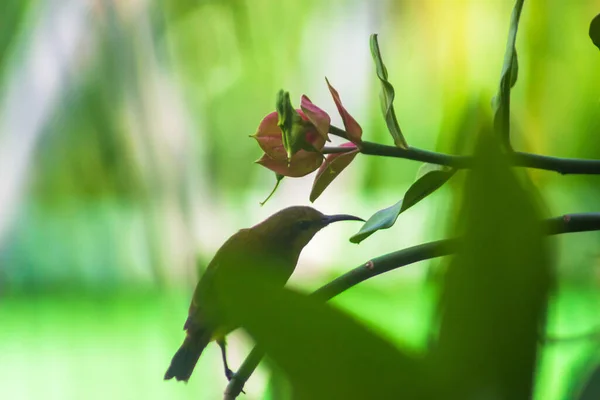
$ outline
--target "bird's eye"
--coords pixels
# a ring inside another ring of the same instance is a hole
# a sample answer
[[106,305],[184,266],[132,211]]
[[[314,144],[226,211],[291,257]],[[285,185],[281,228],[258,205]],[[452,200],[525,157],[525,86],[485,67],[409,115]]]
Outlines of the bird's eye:
[[298,228],[301,230],[305,230],[311,227],[311,222],[307,220],[302,220],[297,223]]

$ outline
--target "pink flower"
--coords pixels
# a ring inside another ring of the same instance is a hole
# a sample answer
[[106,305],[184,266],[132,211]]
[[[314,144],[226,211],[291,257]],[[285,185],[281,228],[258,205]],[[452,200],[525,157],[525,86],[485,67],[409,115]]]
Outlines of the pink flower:
[[329,154],[317,173],[309,197],[311,202],[314,202],[333,181],[353,160],[359,152],[357,145],[361,143],[362,139],[362,128],[344,107],[336,89],[332,87],[326,77],[328,87],[344,124],[346,135],[351,142],[344,143],[339,147],[352,149],[350,151],[342,153]]
[[[269,114],[262,120],[254,137],[264,152],[263,156],[255,162],[281,175],[291,177],[302,177],[316,170],[321,167],[315,179],[310,197],[311,201],[315,200],[344,168],[345,169],[359,152],[358,146],[361,142],[362,130],[360,126],[344,107],[338,93],[326,79],[327,84],[337,109],[342,119],[347,137],[352,142],[341,144],[341,148],[349,148],[346,152],[328,155],[324,164],[325,157],[320,153],[328,139],[328,133],[330,129],[330,119],[329,115],[312,103],[308,97],[303,95],[301,99],[301,108],[294,111],[289,102],[289,95],[285,92],[280,92],[278,99],[280,114],[273,112]],[[282,132],[281,126],[285,127],[286,133]]]
[[[305,144],[315,150],[310,151],[303,148],[295,152],[289,159],[283,144],[282,132],[277,124],[278,118],[277,112],[273,112],[269,114],[262,120],[254,137],[265,154],[255,162],[277,173],[282,175],[296,178],[307,175],[316,170],[320,166],[323,161],[323,155],[319,152],[325,145],[325,139],[320,133],[324,129],[324,124],[320,125],[320,129],[313,125],[306,114],[301,110],[296,110],[304,122],[310,122],[303,126]],[[328,117],[322,119],[327,122],[327,132],[329,129],[328,115],[320,111]]]
[[304,176],[316,170],[322,164],[323,156],[319,151],[324,147],[329,129],[330,121],[329,115],[313,104],[307,96],[303,96],[301,102],[301,109],[296,110],[300,118],[293,128],[302,135],[298,147],[288,154],[283,144],[283,133],[278,124],[279,118],[277,111],[270,113],[262,120],[254,137],[265,154],[256,162],[279,174],[290,177],[299,177]]

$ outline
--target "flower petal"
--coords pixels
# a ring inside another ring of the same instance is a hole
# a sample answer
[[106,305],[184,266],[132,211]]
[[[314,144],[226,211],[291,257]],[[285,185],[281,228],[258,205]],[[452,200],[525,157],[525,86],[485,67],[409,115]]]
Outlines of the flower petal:
[[[278,125],[278,116],[277,112],[272,112],[263,118],[255,134],[250,136],[256,139],[262,150],[271,158],[277,161],[287,161],[287,153],[284,147],[283,142],[282,132]],[[314,129],[308,129],[305,133],[305,140],[310,146],[318,151],[324,147],[325,143],[325,139]],[[297,110],[302,119],[310,122],[308,118],[301,109]]]
[[250,136],[255,138],[263,151],[271,158],[276,160],[287,161],[287,156],[283,145],[282,136],[282,132],[278,125],[278,116],[277,112],[272,112],[263,119],[259,125],[257,132]]
[[[324,138],[317,130],[313,123],[313,128],[310,128],[305,131],[305,139],[306,143],[310,145],[310,147],[320,151],[324,146],[328,138]],[[301,109],[297,109],[298,113],[303,120],[310,122],[308,116]]]
[[360,143],[362,135],[362,129],[356,121],[348,112],[343,106],[340,98],[338,93],[335,88],[331,86],[327,78],[326,79],[327,84],[342,120],[346,131],[348,135],[348,139],[355,143]]
[[351,152],[343,153],[329,154],[317,173],[313,185],[309,198],[311,202],[314,202],[340,173],[349,165],[358,153],[359,151],[355,144],[349,142],[341,145],[340,147],[348,147],[355,148]]
[[282,133],[281,130],[277,124],[278,122],[278,115],[276,111],[274,111],[263,118],[263,119],[259,125],[256,136],[268,136],[281,137]]
[[291,159],[288,166],[287,160],[277,160],[272,158],[265,154],[258,160],[255,162],[279,174],[290,177],[302,177],[314,171],[319,168],[323,161],[323,157],[320,153],[308,152],[304,150],[299,150]]
[[309,121],[315,126],[316,130],[323,139],[329,141],[328,136],[330,124],[331,120],[329,115],[324,111],[312,103],[309,98],[304,94],[301,99],[301,109]]

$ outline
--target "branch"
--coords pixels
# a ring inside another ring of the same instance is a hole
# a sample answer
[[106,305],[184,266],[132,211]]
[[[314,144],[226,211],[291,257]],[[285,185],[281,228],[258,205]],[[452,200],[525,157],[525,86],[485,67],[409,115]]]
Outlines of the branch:
[[400,158],[448,166],[459,169],[469,168],[472,167],[473,159],[471,156],[466,156],[452,155],[418,149],[413,147],[406,149],[366,141],[362,141],[359,146],[361,154]]
[[230,380],[224,393],[224,400],[234,400],[241,393],[246,382],[258,365],[264,355],[264,352],[261,347],[255,346],[237,371]]
[[[385,145],[367,141],[363,141],[358,145],[362,154],[388,157],[401,158],[447,166],[459,169],[471,168],[474,159],[470,156],[453,155],[429,151],[411,147],[404,149],[393,146]],[[513,166],[553,171],[562,174],[585,174],[596,175],[600,174],[600,160],[571,158],[565,158],[546,156],[522,152],[511,152]],[[331,125],[330,133],[337,136],[346,137],[346,132],[339,128]]]
[[563,175],[570,174],[582,174],[595,175],[600,174],[600,160],[571,158],[563,158],[547,156],[521,152],[514,152],[512,154],[514,165],[522,167],[530,168],[553,171],[557,172]]
[[[368,279],[381,274],[416,262],[452,254],[457,251],[460,239],[455,238],[431,242],[390,253],[370,260],[344,274],[313,292],[311,296],[326,301],[354,286]],[[544,229],[548,235],[593,231],[600,231],[600,213],[581,213],[579,214],[570,214],[549,219],[543,221]],[[233,400],[239,395],[244,385],[260,361],[264,353],[261,348],[257,346],[252,351],[232,378],[226,388],[224,400]]]

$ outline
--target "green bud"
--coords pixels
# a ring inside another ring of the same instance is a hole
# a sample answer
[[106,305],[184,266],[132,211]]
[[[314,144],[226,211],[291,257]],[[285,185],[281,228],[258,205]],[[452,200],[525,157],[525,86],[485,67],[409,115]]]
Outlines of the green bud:
[[311,151],[314,151],[314,146],[306,141],[306,134],[312,127],[311,123],[303,120],[299,113],[294,109],[291,103],[289,92],[279,90],[277,97],[276,108],[278,116],[278,125],[282,132],[282,142],[287,155],[288,164],[294,154],[303,149]]

